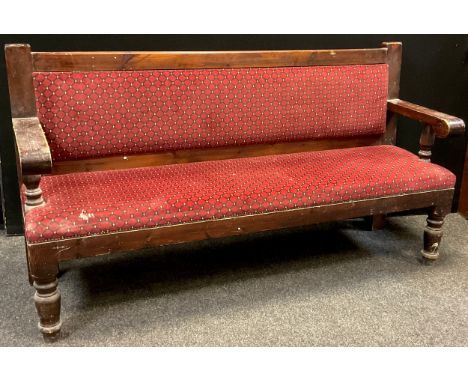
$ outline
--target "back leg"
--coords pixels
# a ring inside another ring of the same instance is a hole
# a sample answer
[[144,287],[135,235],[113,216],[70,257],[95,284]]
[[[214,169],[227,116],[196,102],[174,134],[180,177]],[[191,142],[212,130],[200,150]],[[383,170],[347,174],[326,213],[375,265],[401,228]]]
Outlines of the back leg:
[[365,228],[374,231],[383,229],[385,225],[385,219],[386,215],[384,214],[375,214],[377,215],[373,215],[365,217],[365,223],[368,228]]

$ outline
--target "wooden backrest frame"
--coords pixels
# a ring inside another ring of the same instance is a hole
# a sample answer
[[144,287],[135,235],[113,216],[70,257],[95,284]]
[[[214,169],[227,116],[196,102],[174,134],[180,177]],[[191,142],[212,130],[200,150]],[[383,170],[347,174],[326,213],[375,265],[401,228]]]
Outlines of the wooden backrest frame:
[[[37,117],[32,79],[32,73],[38,71],[79,71],[124,70],[178,69],[217,68],[274,67],[369,64],[381,64],[385,63],[389,65],[389,84],[388,99],[398,98],[401,63],[401,43],[397,42],[382,43],[382,48],[368,49],[311,50],[262,51],[218,51],[196,52],[31,52],[30,46],[26,44],[7,45],[5,49],[10,92],[10,99],[13,118]],[[309,151],[387,143],[395,144],[396,122],[393,113],[388,113],[386,133],[384,135],[347,139],[329,139],[249,146],[175,151],[151,154],[122,156],[71,161],[53,162],[52,173],[63,173],[149,166],[251,156]]]
[[33,71],[95,71],[175,69],[237,68],[256,67],[279,67],[329,65],[374,64],[386,63],[388,47],[373,49],[314,50],[255,51],[223,51],[177,52],[72,52],[68,53],[58,52],[32,52]]

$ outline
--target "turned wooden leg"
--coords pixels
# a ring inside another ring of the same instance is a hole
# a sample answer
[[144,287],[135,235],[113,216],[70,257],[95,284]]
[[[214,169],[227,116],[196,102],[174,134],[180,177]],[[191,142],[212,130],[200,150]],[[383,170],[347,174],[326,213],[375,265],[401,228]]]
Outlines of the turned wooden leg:
[[58,287],[58,282],[57,277],[59,269],[57,260],[55,254],[51,254],[46,256],[32,253],[30,248],[28,248],[28,255],[32,281],[33,279],[33,285],[36,290],[34,297],[34,301],[39,318],[39,329],[43,335],[45,340],[50,341],[54,341],[60,336],[61,322],[60,318],[61,300],[61,296]]
[[428,265],[433,263],[439,256],[439,248],[443,233],[442,228],[444,221],[445,215],[442,214],[435,209],[432,209],[427,219],[427,224],[424,231],[424,247],[421,252],[423,257],[422,259],[424,264]]
[[25,205],[25,210],[26,212],[33,208],[43,205],[45,203],[42,195],[42,191],[40,187],[40,183],[41,177],[40,175],[28,175],[23,177],[23,182],[26,188],[25,193],[26,198]]
[[435,134],[433,128],[429,125],[425,125],[421,133],[420,138],[420,149],[418,153],[419,157],[422,161],[431,162],[432,148],[435,141]]
[[61,296],[58,287],[58,279],[52,280],[40,280],[42,281],[35,280],[33,284],[36,290],[34,297],[35,304],[40,320],[38,325],[39,329],[43,335],[45,340],[54,340],[58,338],[60,334],[61,325],[60,314]]

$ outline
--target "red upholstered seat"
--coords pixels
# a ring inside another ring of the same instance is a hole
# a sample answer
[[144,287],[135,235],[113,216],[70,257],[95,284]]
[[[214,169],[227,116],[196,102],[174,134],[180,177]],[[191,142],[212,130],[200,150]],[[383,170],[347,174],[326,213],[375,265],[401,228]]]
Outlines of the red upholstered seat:
[[434,164],[422,162],[414,155],[400,148],[392,146],[372,146],[347,149],[300,153],[172,165],[124,170],[104,171],[51,176],[44,176],[41,183],[47,205],[28,211],[25,220],[25,234],[28,242],[36,242],[130,230],[237,216],[248,215],[326,204],[449,188],[454,186],[455,176],[447,170]]

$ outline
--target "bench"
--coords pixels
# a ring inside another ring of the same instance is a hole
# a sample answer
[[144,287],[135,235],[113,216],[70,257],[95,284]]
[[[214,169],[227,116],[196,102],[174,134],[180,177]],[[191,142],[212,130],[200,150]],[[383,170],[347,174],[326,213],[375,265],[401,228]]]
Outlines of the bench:
[[[7,45],[5,49],[13,123],[21,181],[29,280],[35,289],[34,299],[39,317],[39,328],[45,339],[55,340],[61,331],[60,298],[57,277],[60,261],[171,244],[230,236],[349,218],[372,217],[375,229],[381,226],[386,214],[423,208],[428,214],[422,253],[423,262],[430,263],[438,258],[444,218],[451,210],[455,177],[450,171],[430,162],[434,139],[464,133],[463,120],[398,99],[402,44],[392,41],[376,49],[207,52],[32,52],[27,44]],[[397,114],[423,123],[418,156],[395,146]]]

